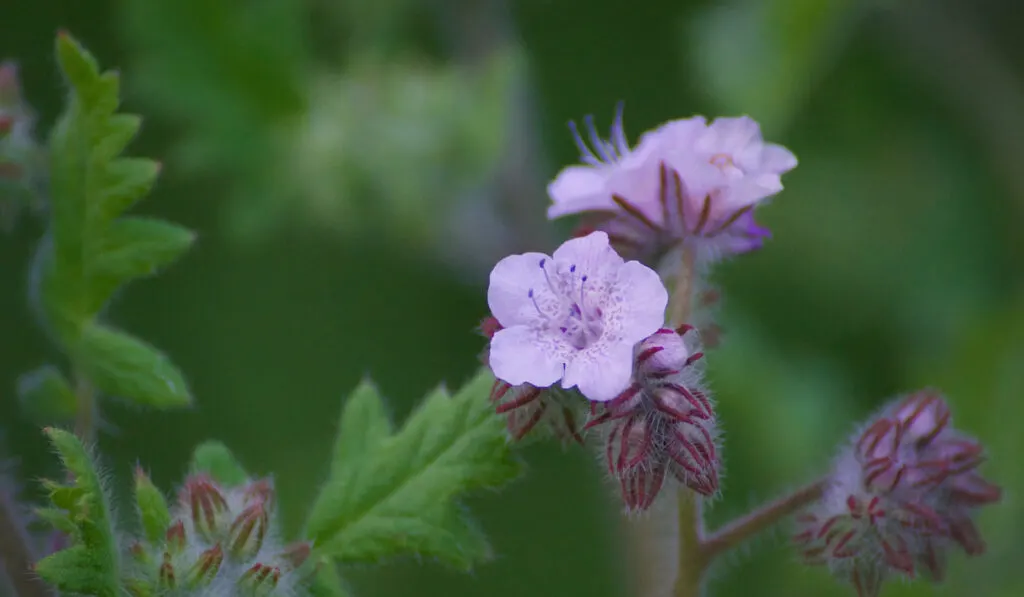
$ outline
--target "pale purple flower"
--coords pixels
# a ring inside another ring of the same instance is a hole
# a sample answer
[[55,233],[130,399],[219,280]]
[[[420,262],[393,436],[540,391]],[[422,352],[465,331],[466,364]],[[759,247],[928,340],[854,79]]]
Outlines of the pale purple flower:
[[630,149],[623,132],[620,111],[612,128],[611,141],[601,139],[588,119],[593,152],[576,136],[587,165],[566,167],[547,188],[553,203],[547,214],[552,218],[581,213],[591,216],[581,231],[606,230],[619,251],[642,258],[655,258],[684,243],[694,246],[703,262],[759,248],[769,233],[754,221],[752,209],[782,189],[780,175],[796,167],[796,158],[784,147],[764,142],[758,124],[748,117],[716,119],[709,125],[703,116],[673,120],[643,135],[635,148]]
[[538,388],[548,387],[559,381],[564,389],[576,387],[588,400],[609,401],[630,384],[634,346],[662,326],[668,296],[660,278],[654,271],[636,261],[625,262],[612,248],[606,233],[596,232],[587,236],[568,240],[550,256],[536,253],[509,256],[500,261],[491,272],[488,301],[492,314],[503,327],[493,335],[489,350],[489,364],[496,377],[513,386],[529,383]]

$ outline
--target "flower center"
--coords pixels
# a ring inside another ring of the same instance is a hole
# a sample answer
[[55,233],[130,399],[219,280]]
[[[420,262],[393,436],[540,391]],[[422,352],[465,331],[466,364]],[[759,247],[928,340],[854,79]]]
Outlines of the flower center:
[[576,349],[581,350],[600,338],[603,331],[602,311],[593,298],[587,275],[577,271],[575,263],[566,270],[559,271],[558,267],[549,267],[548,259],[540,259],[539,266],[544,273],[546,289],[543,300],[537,300],[540,294],[532,287],[527,294],[550,332],[559,334]]
[[719,153],[712,156],[709,160],[710,163],[715,166],[724,171],[728,169],[735,168],[735,164],[731,155],[724,153]]

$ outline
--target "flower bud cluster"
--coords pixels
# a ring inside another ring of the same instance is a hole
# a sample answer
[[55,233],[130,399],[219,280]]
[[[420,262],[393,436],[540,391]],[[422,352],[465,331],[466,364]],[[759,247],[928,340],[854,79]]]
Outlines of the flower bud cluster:
[[131,547],[131,556],[136,568],[136,586],[154,589],[158,592],[202,590],[211,594],[240,595],[291,595],[310,578],[305,565],[312,549],[308,542],[284,546],[280,545],[273,526],[274,488],[270,479],[251,481],[236,487],[226,487],[214,481],[209,475],[198,473],[188,477],[179,493],[177,507],[172,510],[169,524],[161,541],[137,541]]
[[838,458],[831,481],[820,501],[798,519],[800,528],[794,539],[807,563],[828,565],[836,574],[847,578],[862,597],[876,597],[883,580],[893,573],[913,577],[920,573],[936,582],[944,577],[946,552],[957,545],[970,556],[984,553],[985,546],[971,517],[976,508],[999,501],[1001,490],[981,477],[977,470],[985,458],[982,444],[952,428],[950,409],[940,395],[928,389],[908,395],[887,407],[860,432]]
[[604,455],[609,472],[618,480],[627,511],[643,511],[651,506],[668,478],[673,479],[702,496],[712,496],[718,491],[720,466],[717,421],[711,400],[702,382],[701,360],[704,354],[695,349],[695,340],[688,346],[683,336],[696,333],[686,325],[678,331],[661,329],[636,346],[633,382],[625,391],[609,402],[593,405],[592,416],[585,427],[603,429]]

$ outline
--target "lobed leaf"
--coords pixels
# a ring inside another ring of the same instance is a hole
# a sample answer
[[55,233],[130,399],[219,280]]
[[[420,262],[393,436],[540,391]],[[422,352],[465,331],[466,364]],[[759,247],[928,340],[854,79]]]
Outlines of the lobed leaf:
[[487,396],[494,378],[484,369],[453,397],[441,389],[432,393],[397,433],[386,435],[389,428],[380,396],[373,386],[364,382],[344,409],[334,455],[342,461],[332,463],[331,472],[314,505],[305,528],[321,552],[343,562],[370,561],[406,552],[432,556],[464,570],[491,555],[489,546],[481,531],[472,524],[456,500],[469,491],[501,485],[518,475],[520,468],[510,453],[503,421],[495,415]]
[[77,437],[69,432],[49,427],[45,431],[62,460],[71,480],[69,486],[49,482],[50,499],[56,508],[42,508],[40,515],[71,534],[73,546],[48,556],[36,564],[36,573],[61,591],[100,597],[115,597],[119,592],[119,578],[120,558],[115,538],[108,498],[101,484],[98,472],[85,448]]
[[180,407],[191,403],[191,395],[185,379],[173,363],[158,349],[132,336],[92,322],[85,328],[79,341],[77,357],[83,373],[101,391],[110,395],[130,399],[139,403],[158,408]]
[[145,404],[164,408],[189,404],[188,391],[177,370],[161,352],[127,335],[114,333],[94,324],[97,316],[120,286],[153,273],[175,261],[191,246],[195,235],[180,226],[147,218],[121,218],[122,214],[150,191],[161,167],[150,159],[119,157],[138,132],[141,122],[139,116],[118,113],[120,82],[116,72],[101,72],[95,59],[71,37],[63,33],[57,37],[57,59],[70,88],[67,105],[50,137],[50,226],[38,252],[33,271],[34,293],[46,322],[79,367],[97,375],[93,382],[106,392]]
[[150,218],[126,217],[114,221],[100,243],[88,272],[91,282],[91,309],[100,310],[119,287],[132,280],[155,274],[160,269],[172,263],[191,247],[195,237],[192,231],[172,223]]

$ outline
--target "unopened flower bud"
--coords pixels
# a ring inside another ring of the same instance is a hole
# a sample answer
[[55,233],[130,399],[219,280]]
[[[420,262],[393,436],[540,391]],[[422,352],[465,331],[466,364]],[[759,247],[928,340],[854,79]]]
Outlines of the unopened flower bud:
[[278,557],[287,564],[288,569],[293,570],[299,569],[309,558],[312,552],[312,545],[307,542],[298,542],[286,546],[284,550]]
[[256,563],[247,570],[239,579],[238,584],[249,591],[259,594],[268,592],[277,586],[281,577],[281,572],[278,567],[259,563]]
[[718,491],[718,459],[716,419],[710,400],[702,385],[697,364],[703,355],[686,344],[680,333],[662,328],[638,344],[635,351],[635,362],[632,384],[612,401],[594,407],[594,413],[585,428],[601,426],[605,431],[605,457],[610,472],[619,482],[627,510],[644,510],[650,507],[660,491],[667,475],[703,496],[711,496]]
[[224,553],[219,543],[202,553],[186,574],[186,582],[189,586],[194,588],[204,586],[210,583],[216,576],[224,560]]
[[899,400],[878,414],[839,455],[830,483],[819,502],[798,519],[799,530],[794,538],[808,563],[828,565],[837,575],[847,578],[862,597],[877,597],[882,579],[896,573],[911,577],[921,573],[937,581],[944,577],[946,553],[951,545],[959,545],[969,556],[984,552],[984,543],[971,518],[974,509],[1000,500],[1001,490],[980,477],[976,470],[983,460],[983,446],[952,428],[949,407],[938,393],[926,389]]
[[174,589],[177,585],[177,580],[175,571],[170,554],[165,552],[163,559],[158,572],[158,588],[167,590]]
[[184,498],[188,506],[193,527],[198,535],[208,542],[214,542],[222,535],[228,513],[228,505],[219,487],[207,475],[196,475],[186,480]]
[[177,519],[168,529],[166,533],[166,543],[168,551],[174,555],[179,554],[184,550],[186,543],[186,533],[183,521]]
[[249,559],[256,556],[262,546],[269,524],[269,516],[263,501],[255,501],[244,509],[232,523],[230,529],[228,543],[228,551],[231,557],[236,561]]

